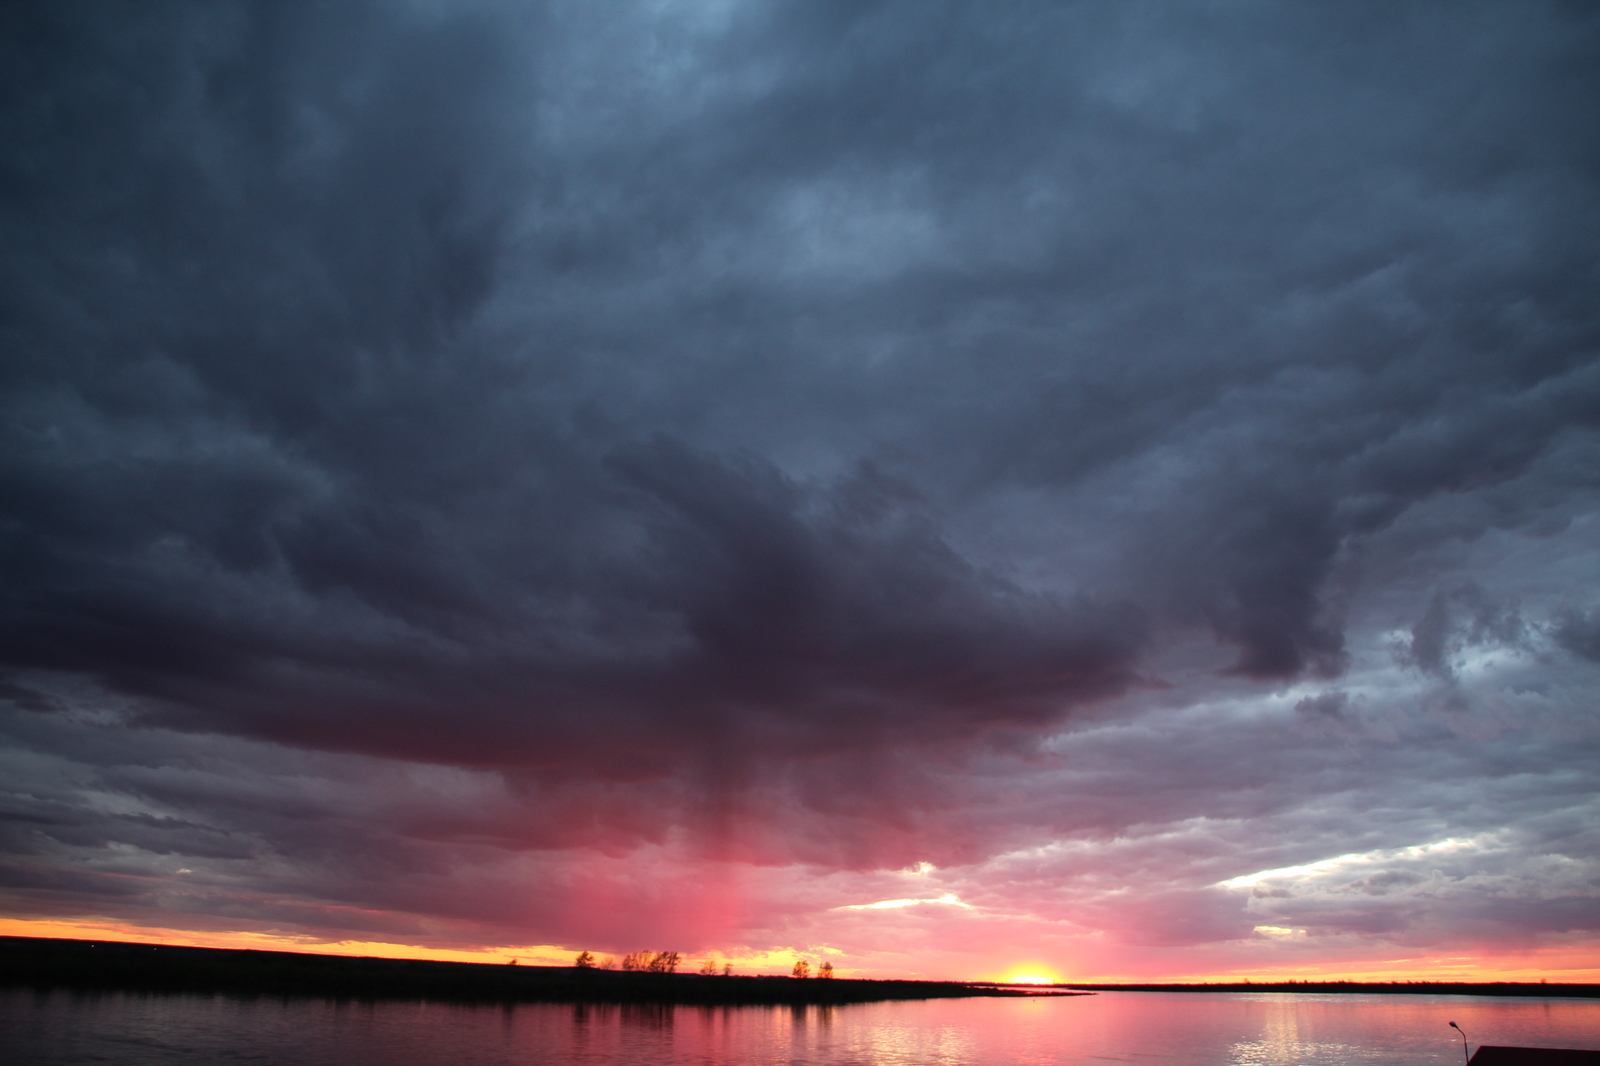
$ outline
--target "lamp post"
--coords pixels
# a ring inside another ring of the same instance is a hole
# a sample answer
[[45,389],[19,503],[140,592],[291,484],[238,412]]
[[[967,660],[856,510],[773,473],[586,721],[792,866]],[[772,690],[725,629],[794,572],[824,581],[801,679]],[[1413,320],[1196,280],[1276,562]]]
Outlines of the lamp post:
[[1450,1020],[1449,1026],[1456,1029],[1461,1036],[1463,1043],[1463,1052],[1464,1058],[1470,1065],[1470,1057],[1468,1053],[1467,1039],[1464,1032],[1456,1022]]

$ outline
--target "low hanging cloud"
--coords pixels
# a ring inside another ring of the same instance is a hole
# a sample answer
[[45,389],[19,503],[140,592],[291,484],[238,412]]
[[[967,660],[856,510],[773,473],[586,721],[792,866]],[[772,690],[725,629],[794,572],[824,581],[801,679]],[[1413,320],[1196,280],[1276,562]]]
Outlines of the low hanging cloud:
[[[1376,739],[1408,751],[1529,736],[1592,744],[1581,701],[1597,657],[1591,575],[1600,380],[1593,60],[1600,22],[1562,3],[1244,5],[876,3],[572,4],[199,4],[11,4],[3,14],[0,288],[0,688],[19,788],[9,842],[33,907],[114,890],[88,858],[117,841],[151,856],[204,855],[268,896],[353,901],[375,888],[326,857],[343,850],[418,869],[681,847],[684,860],[851,872],[981,864],[1064,840],[1143,835],[1245,864],[1317,820],[1306,790],[1341,796]],[[1209,861],[1149,883],[1146,941],[1208,943],[1251,926]],[[1411,823],[1282,863],[1279,867],[1460,835]],[[435,899],[391,900],[398,914],[484,915],[494,908],[442,874]],[[1536,775],[1578,774],[1543,742],[1516,740],[1505,757]],[[1456,803],[1396,762],[1391,805]],[[1169,827],[1197,817],[1238,818],[1256,828],[1201,844]],[[588,929],[549,900],[495,926]],[[1118,770],[1099,780],[1071,760],[1080,733]],[[976,885],[879,896],[981,902]],[[1137,921],[1084,897],[1110,927]]]
[[[85,560],[70,581],[119,587],[80,588],[75,604],[61,589],[65,560],[35,576],[33,609],[10,641],[34,669],[85,673],[141,701],[132,721],[253,736],[305,746],[473,766],[593,771],[625,777],[672,770],[694,753],[793,757],[917,740],[967,740],[986,727],[1041,727],[1075,704],[1124,689],[1144,633],[1137,610],[1025,591],[957,556],[903,488],[865,470],[829,489],[807,489],[756,459],[722,463],[660,440],[606,457],[599,476],[613,512],[581,516],[614,527],[581,544],[539,543],[553,531],[475,527],[458,535],[478,544],[453,544],[336,508],[293,518],[274,534],[273,560],[253,573],[220,573],[198,544],[155,544],[132,556]],[[502,570],[483,556],[511,552]]]

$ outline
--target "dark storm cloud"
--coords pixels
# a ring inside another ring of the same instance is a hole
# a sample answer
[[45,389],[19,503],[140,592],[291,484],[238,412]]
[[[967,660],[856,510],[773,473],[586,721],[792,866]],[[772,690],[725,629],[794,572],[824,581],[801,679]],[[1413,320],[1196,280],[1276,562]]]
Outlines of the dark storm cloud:
[[1600,612],[1571,610],[1562,616],[1555,634],[1558,643],[1572,653],[1592,661],[1600,662]]
[[[1557,448],[1592,457],[1600,381],[1596,358],[1596,18],[1556,5],[806,4],[598,13],[584,6],[11,5],[5,13],[5,378],[3,655],[25,700],[49,677],[90,677],[138,722],[464,766],[739,777],[745,762],[963,743],[995,730],[1037,734],[1075,707],[1125,691],[1153,640],[1204,630],[1236,650],[1235,674],[1271,680],[1340,672],[1348,661],[1343,605],[1361,540],[1434,498],[1512,485]],[[1423,618],[1411,644],[1416,666],[1441,672],[1444,635]],[[1576,460],[1539,490],[1560,497],[1593,479]],[[1540,496],[1501,508],[1532,524],[1548,509]]]
[[[1447,593],[1436,591],[1423,615],[1412,627],[1409,644],[1400,652],[1401,662],[1449,681],[1456,680],[1451,657],[1468,648],[1527,646],[1532,636],[1515,603],[1496,600],[1475,583],[1469,582]],[[1558,641],[1565,642],[1566,626],[1557,632]]]
[[15,574],[5,644],[14,666],[89,672],[114,689],[150,699],[145,717],[331,747],[480,764],[601,764],[625,773],[667,768],[685,749],[814,751],[916,736],[933,740],[996,723],[1040,723],[1124,683],[1140,637],[1137,616],[1018,590],[953,553],[910,489],[865,467],[826,487],[801,485],[755,455],[717,457],[586,413],[605,398],[542,391],[570,353],[517,364],[484,353],[462,324],[483,299],[507,244],[513,172],[540,198],[539,161],[509,146],[524,122],[536,133],[537,79],[507,70],[524,61],[490,16],[434,19],[176,8],[168,13],[181,33],[127,12],[14,12],[16,49],[41,75],[13,113],[18,281],[8,495],[22,524],[8,540]]

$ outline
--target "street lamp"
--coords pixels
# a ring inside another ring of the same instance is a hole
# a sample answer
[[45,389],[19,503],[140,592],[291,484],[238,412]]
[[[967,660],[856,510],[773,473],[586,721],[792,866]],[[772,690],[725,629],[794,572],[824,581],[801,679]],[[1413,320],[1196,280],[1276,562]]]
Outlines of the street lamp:
[[1470,1064],[1470,1058],[1468,1054],[1467,1039],[1464,1032],[1456,1022],[1450,1020],[1449,1026],[1456,1029],[1460,1034],[1463,1041],[1463,1051],[1464,1059]]

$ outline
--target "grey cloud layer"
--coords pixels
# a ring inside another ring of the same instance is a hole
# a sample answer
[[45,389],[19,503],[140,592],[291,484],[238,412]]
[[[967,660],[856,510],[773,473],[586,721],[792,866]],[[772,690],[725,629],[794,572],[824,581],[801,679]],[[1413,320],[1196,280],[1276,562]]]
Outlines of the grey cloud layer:
[[[966,767],[998,750],[1028,758],[1069,713],[1124,695],[1202,633],[1230,650],[1214,667],[1248,681],[1330,680],[1298,713],[1310,733],[1348,739],[1373,723],[1336,680],[1384,626],[1400,634],[1390,666],[1438,679],[1440,706],[1471,709],[1464,649],[1518,648],[1589,677],[1598,608],[1577,589],[1517,604],[1449,569],[1449,546],[1504,531],[1583,556],[1597,476],[1600,19],[1566,4],[967,4],[922,2],[618,6],[602,18],[592,5],[9,5],[4,14],[0,252],[3,397],[0,635],[8,697],[34,715],[111,708],[122,722],[513,774],[528,791],[496,846],[572,846],[571,824],[611,847],[658,839],[673,819],[696,820],[752,856],[859,867],[917,857],[917,818],[971,797],[906,750]],[[975,825],[948,839],[951,861],[973,861],[1005,833]],[[1016,842],[1085,825],[1030,815]],[[795,828],[789,853],[739,818]],[[1178,793],[1212,788],[1194,768],[1170,771]],[[141,840],[188,827],[132,819]],[[198,827],[186,850],[228,849]]]
[[[126,729],[113,721],[15,711],[7,716],[5,899],[10,910],[62,916],[89,913],[157,924],[177,911],[203,927],[289,928],[330,939],[383,936],[627,946],[628,938],[682,941],[694,951],[719,941],[774,947],[809,940],[855,948],[894,941],[908,930],[879,911],[852,916],[831,908],[888,898],[957,896],[972,908],[928,915],[949,950],[979,950],[1010,922],[1023,939],[1094,931],[1150,951],[1282,936],[1271,948],[1292,954],[1374,938],[1398,949],[1520,948],[1594,934],[1600,924],[1596,867],[1592,666],[1540,670],[1537,647],[1493,673],[1455,676],[1448,704],[1425,697],[1436,676],[1411,669],[1408,688],[1383,692],[1396,676],[1383,668],[1350,676],[1343,699],[1261,695],[1235,679],[1196,702],[1158,691],[1117,716],[1057,737],[1023,761],[1002,750],[959,764],[812,765],[741,787],[731,809],[719,809],[696,783],[549,781],[296,751],[245,741]],[[776,869],[745,874],[761,885],[719,924],[685,905],[731,875],[710,865],[726,858]],[[939,869],[912,879],[882,871],[923,861]],[[1256,874],[1258,881],[1230,888],[1220,883]]]

